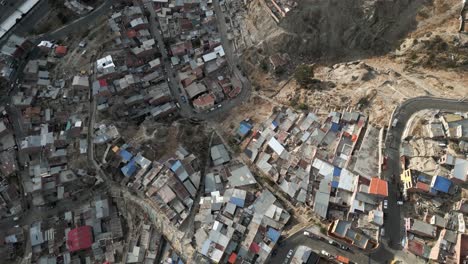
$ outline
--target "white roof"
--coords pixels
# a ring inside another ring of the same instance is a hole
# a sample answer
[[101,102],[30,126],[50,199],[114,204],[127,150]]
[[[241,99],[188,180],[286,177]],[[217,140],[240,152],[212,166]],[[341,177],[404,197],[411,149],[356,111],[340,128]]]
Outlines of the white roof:
[[108,55],[105,57],[97,60],[97,69],[98,71],[102,71],[107,68],[114,67],[115,67],[115,63],[114,65],[112,57],[111,55]]
[[452,174],[452,176],[457,179],[464,181],[466,181],[468,176],[468,160],[461,159],[457,158],[455,161],[455,165]]
[[161,65],[161,62],[159,58],[158,58],[156,59],[155,59],[149,62],[150,67],[153,68],[157,66]]
[[216,59],[218,56],[223,57],[225,56],[224,48],[223,50],[222,44],[221,46],[215,47],[213,52],[206,54],[202,56],[203,60],[206,62]]
[[44,46],[45,47],[52,48],[55,44],[49,41],[42,41],[37,45],[40,47]]
[[351,192],[353,192],[354,191],[357,180],[357,179],[356,175],[355,175],[346,169],[343,169],[340,174],[338,188],[344,190]]
[[325,177],[325,179],[327,179],[331,181],[333,177],[333,172],[334,168],[333,165],[329,164],[329,163],[316,158],[317,159],[314,159],[312,166],[317,169],[319,169],[319,174]]
[[280,157],[285,150],[285,148],[275,139],[277,138],[272,137],[268,143],[269,147],[271,147]]
[[74,76],[72,83],[72,86],[82,86],[89,87],[89,81],[87,76]]

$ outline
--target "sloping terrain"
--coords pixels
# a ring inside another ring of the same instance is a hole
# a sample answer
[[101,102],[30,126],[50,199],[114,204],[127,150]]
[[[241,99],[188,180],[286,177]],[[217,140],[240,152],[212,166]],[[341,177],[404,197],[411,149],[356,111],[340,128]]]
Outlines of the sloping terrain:
[[[386,124],[393,108],[407,98],[426,95],[455,98],[464,98],[468,93],[468,73],[468,35],[458,32],[460,12],[462,8],[462,0],[409,1],[405,0],[308,0],[298,1],[299,5],[277,24],[266,11],[263,0],[253,0],[248,5],[248,15],[244,22],[248,31],[251,45],[244,51],[244,65],[256,91],[261,95],[270,97],[284,104],[317,112],[346,108],[357,109],[368,113],[371,121],[381,125]],[[292,78],[295,67],[300,63],[315,64],[314,75],[316,83],[307,89],[301,88]],[[287,54],[289,58],[289,63],[282,72],[273,72],[268,58],[276,53]]]
[[389,0],[385,1],[377,0],[306,0],[298,1],[299,6],[292,11],[278,24],[265,11],[265,5],[261,4],[263,0],[250,1],[248,21],[251,40],[265,50],[269,52],[287,52],[293,59],[304,58],[317,58],[324,57],[328,59],[341,57],[352,58],[385,53],[397,47],[401,38],[416,28],[416,21],[417,13],[427,1],[421,0]]

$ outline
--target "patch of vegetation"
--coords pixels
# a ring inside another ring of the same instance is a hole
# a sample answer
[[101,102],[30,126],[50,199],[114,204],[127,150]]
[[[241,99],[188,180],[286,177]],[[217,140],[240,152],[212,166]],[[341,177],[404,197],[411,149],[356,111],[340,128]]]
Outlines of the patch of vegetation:
[[326,228],[322,226],[321,228],[320,226],[320,231],[321,233],[326,234],[327,233],[327,229]]
[[302,65],[297,66],[295,71],[294,73],[294,77],[298,83],[299,84],[303,87],[305,87],[313,83],[314,78],[313,80],[314,75],[313,66],[304,64],[300,64]]

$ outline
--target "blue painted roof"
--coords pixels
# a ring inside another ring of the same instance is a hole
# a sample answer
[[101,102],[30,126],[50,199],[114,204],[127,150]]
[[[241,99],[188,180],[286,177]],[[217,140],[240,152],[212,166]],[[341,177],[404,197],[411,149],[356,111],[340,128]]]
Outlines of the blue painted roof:
[[244,121],[243,120],[240,124],[240,126],[238,132],[239,135],[244,136],[248,134],[252,128],[252,125]]
[[128,164],[121,168],[122,173],[127,177],[131,177],[136,171],[137,167],[134,159],[132,159]]
[[171,167],[171,170],[175,173],[182,165],[180,161],[181,160],[177,160]]
[[444,193],[448,193],[452,183],[449,179],[441,176],[436,176],[436,178],[434,182],[432,187],[436,190]]
[[235,197],[231,197],[230,200],[230,202],[234,204],[239,207],[243,208],[245,203],[245,200],[244,200],[240,198]]
[[333,121],[330,129],[332,132],[338,132],[340,128],[339,124],[337,123],[333,123]]
[[339,183],[340,182],[334,181],[332,181],[331,184],[333,188],[337,188]]
[[120,150],[119,154],[121,158],[122,158],[124,162],[127,162],[131,160],[133,156],[131,153],[124,149],[123,149],[121,150]]
[[340,176],[341,172],[341,168],[337,167],[334,167],[333,174],[333,176]]
[[267,234],[270,239],[274,242],[277,242],[280,236],[280,232],[276,230],[273,228],[269,227]]

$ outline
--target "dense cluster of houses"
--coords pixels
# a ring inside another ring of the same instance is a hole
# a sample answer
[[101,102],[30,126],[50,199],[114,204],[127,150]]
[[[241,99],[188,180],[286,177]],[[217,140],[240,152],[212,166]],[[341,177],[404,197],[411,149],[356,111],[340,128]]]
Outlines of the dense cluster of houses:
[[[84,203],[80,206],[73,208],[62,214],[60,213],[53,217],[35,221],[31,225],[28,234],[31,247],[31,261],[38,263],[55,263],[60,262],[65,263],[98,262],[116,262],[122,257],[123,243],[122,239],[124,235],[122,222],[117,209],[109,198],[105,197],[97,197],[89,203]],[[11,237],[17,235],[13,234],[5,239],[18,240]]]
[[119,146],[114,145],[105,157],[106,161],[106,167],[110,173],[122,175],[120,181],[130,189],[143,195],[149,198],[151,203],[158,207],[174,225],[178,226],[187,218],[191,210],[200,185],[201,176],[197,157],[189,152],[184,148],[180,147],[170,156],[162,160],[152,161],[145,157],[143,152],[139,147],[129,144],[123,144]]
[[246,127],[245,120],[238,132],[240,137],[245,137],[247,142],[244,153],[260,173],[271,179],[296,205],[310,206],[317,216],[330,221],[329,234],[337,239],[362,249],[368,250],[376,247],[380,228],[383,224],[382,202],[388,195],[387,181],[379,178],[378,145],[379,130],[368,124],[365,116],[356,112],[332,112],[321,122],[320,118],[313,113],[298,113],[288,108],[275,113],[266,121],[257,128]]
[[429,140],[437,151],[428,152],[429,157],[425,159],[433,159],[437,164],[434,175],[414,169],[411,165],[414,153],[418,153],[417,145],[413,146],[401,160],[403,171],[400,177],[403,191],[403,195],[406,199],[413,200],[420,198],[417,203],[422,212],[419,217],[407,217],[405,224],[407,235],[406,249],[410,252],[426,259],[447,263],[460,263],[468,257],[468,236],[466,230],[466,225],[468,209],[468,191],[465,187],[468,179],[468,121],[466,113],[449,113],[440,112],[423,117],[427,121],[421,135]]
[[228,152],[223,144],[213,145],[210,151],[211,155],[212,165],[204,180],[204,194],[200,200],[199,209],[195,218],[197,229],[195,233],[196,247],[199,253],[216,263],[239,263],[243,261],[255,261],[264,262],[271,253],[279,239],[284,225],[288,222],[290,215],[277,200],[275,196],[268,190],[258,191],[255,178],[247,166],[231,158]]
[[196,111],[204,111],[212,109],[214,105],[235,97],[241,92],[242,85],[236,76],[230,74],[227,65],[227,60],[224,48],[221,42],[221,37],[217,27],[217,21],[211,1],[185,1],[173,0],[166,4],[158,4],[154,6],[163,37],[168,44],[171,67],[177,70],[176,77]]
[[143,8],[139,6],[130,5],[112,14],[108,21],[111,32],[111,39],[117,49],[106,53],[95,61],[96,80],[92,84],[92,93],[97,101],[98,111],[108,111],[113,114],[115,118],[124,118],[130,120],[141,120],[147,117],[156,118],[164,117],[177,111],[176,105],[172,102],[172,98],[162,65],[159,48],[154,37],[150,32],[150,25]]

